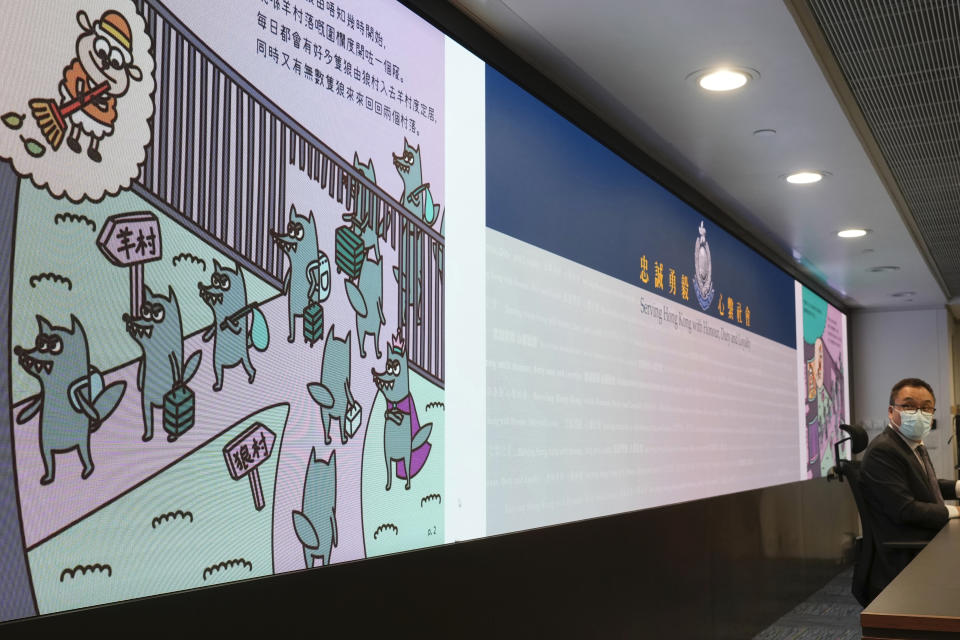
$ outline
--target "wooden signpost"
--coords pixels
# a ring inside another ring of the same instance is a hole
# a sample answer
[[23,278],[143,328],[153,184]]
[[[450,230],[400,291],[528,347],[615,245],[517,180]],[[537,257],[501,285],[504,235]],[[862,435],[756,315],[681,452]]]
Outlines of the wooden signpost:
[[96,244],[100,250],[111,263],[117,266],[126,266],[130,268],[130,316],[139,318],[143,294],[143,265],[147,262],[159,260],[162,256],[161,233],[158,219],[153,213],[146,211],[113,214],[104,223]]
[[237,480],[246,475],[249,479],[255,507],[258,511],[264,508],[265,502],[258,467],[271,456],[275,435],[271,430],[261,423],[257,422],[246,429],[224,446],[223,453],[231,478]]

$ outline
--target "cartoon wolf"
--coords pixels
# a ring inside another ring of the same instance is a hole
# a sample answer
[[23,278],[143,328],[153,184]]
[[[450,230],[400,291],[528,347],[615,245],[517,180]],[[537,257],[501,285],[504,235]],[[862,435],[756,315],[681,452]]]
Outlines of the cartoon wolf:
[[89,350],[85,332],[79,320],[71,314],[71,329],[53,325],[46,319],[37,315],[38,330],[33,349],[15,346],[14,352],[21,367],[40,382],[42,392],[30,400],[16,417],[17,424],[23,424],[39,413],[40,448],[44,466],[44,474],[39,482],[43,485],[53,483],[55,476],[55,454],[77,449],[83,468],[81,476],[85,480],[95,471],[90,450],[90,437],[118,406],[126,387],[126,382],[115,382],[104,388],[102,376],[89,365]]
[[305,567],[312,568],[316,558],[321,558],[324,566],[331,564],[332,548],[338,546],[338,533],[336,517],[336,451],[331,452],[329,460],[325,461],[316,458],[315,446],[311,450],[304,482],[302,505],[302,511],[292,511],[292,518],[295,531],[304,549]]
[[347,416],[356,403],[350,388],[351,360],[351,332],[347,333],[344,339],[335,338],[334,326],[331,325],[325,340],[322,364],[321,382],[307,383],[308,392],[317,404],[321,405],[321,416],[323,425],[325,444],[330,445],[332,440],[329,435],[331,418],[336,418],[339,423],[341,444],[346,444],[348,440],[347,425]]
[[286,234],[271,230],[270,234],[277,245],[286,255],[289,261],[289,266],[283,280],[283,293],[288,296],[289,342],[295,342],[296,317],[302,317],[304,309],[312,301],[323,302],[329,295],[331,286],[328,257],[319,251],[316,228],[313,211],[306,218],[297,214],[295,207],[291,205]]
[[141,348],[142,352],[138,371],[137,386],[142,395],[142,410],[144,425],[143,442],[153,438],[153,411],[155,407],[162,407],[165,395],[177,384],[187,384],[195,374],[202,358],[202,350],[196,350],[184,364],[182,322],[178,301],[172,287],[168,287],[168,295],[155,294],[145,285],[144,299],[139,316],[135,318],[124,312],[122,317],[128,333]]
[[[432,225],[440,214],[440,206],[434,204],[429,183],[423,183],[420,147],[413,147],[404,137],[404,146],[402,155],[393,154],[393,163],[403,182],[403,191],[400,200],[406,210],[428,225]],[[421,322],[423,312],[422,308],[423,268],[424,261],[421,232],[413,227],[404,232],[403,251],[403,271],[398,267],[393,268],[394,277],[400,287],[402,309],[413,305],[416,309],[417,324]],[[401,315],[401,324],[405,323],[406,313]]]
[[[373,248],[375,260],[380,258],[378,230],[373,227],[376,221],[372,219],[375,214],[375,210],[373,206],[373,194],[365,187],[354,181],[352,188],[352,195],[356,200],[355,213],[345,213],[342,217],[345,222],[352,224],[354,230],[360,237],[364,246],[364,253],[368,254]],[[372,159],[368,159],[367,163],[363,164],[355,151],[353,162],[353,167],[372,183],[376,185],[376,177]]]
[[402,155],[393,154],[393,162],[403,182],[403,193],[400,201],[407,210],[429,225],[434,223],[440,212],[440,206],[434,203],[430,189],[430,183],[423,183],[420,146],[414,147],[404,137],[404,146]]
[[381,326],[385,325],[386,321],[383,310],[383,257],[379,256],[376,262],[364,257],[357,285],[352,280],[345,280],[344,284],[348,298],[356,314],[356,326],[361,357],[365,358],[366,354],[364,346],[366,335],[372,335],[374,339],[375,352],[378,359],[382,356],[379,344]]
[[242,364],[250,383],[254,382],[256,371],[251,362],[249,352],[252,340],[248,330],[247,318],[243,311],[247,303],[247,296],[244,276],[240,270],[222,266],[214,259],[214,272],[211,276],[210,285],[198,284],[199,295],[212,310],[214,315],[213,324],[201,335],[204,342],[214,339],[214,347],[213,364],[215,376],[213,391],[222,390],[224,368],[231,367]]
[[385,371],[381,372],[371,369],[373,380],[387,402],[384,430],[384,453],[387,475],[386,491],[390,491],[393,475],[392,462],[396,461],[397,477],[407,480],[404,489],[410,489],[412,477],[423,468],[432,446],[427,442],[432,430],[432,423],[420,425],[416,407],[409,388],[409,373],[404,341],[399,331],[391,338]]

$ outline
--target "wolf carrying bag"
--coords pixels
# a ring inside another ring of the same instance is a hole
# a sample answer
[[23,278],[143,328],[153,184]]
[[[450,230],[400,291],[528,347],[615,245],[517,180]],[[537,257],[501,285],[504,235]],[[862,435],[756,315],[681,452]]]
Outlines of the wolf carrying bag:
[[305,342],[309,343],[312,348],[317,341],[323,338],[324,333],[323,320],[323,309],[320,303],[314,301],[310,303],[304,308],[303,315],[303,334]]
[[353,404],[348,407],[345,418],[346,422],[346,434],[351,438],[355,435],[362,423],[362,410],[359,402],[353,402]]
[[179,384],[163,396],[163,428],[168,434],[167,438],[171,443],[193,427],[195,422],[195,394],[186,384]]
[[341,226],[336,229],[335,236],[335,243],[336,247],[335,260],[338,270],[346,273],[348,278],[352,279],[358,277],[364,256],[364,248],[362,238],[349,226]]

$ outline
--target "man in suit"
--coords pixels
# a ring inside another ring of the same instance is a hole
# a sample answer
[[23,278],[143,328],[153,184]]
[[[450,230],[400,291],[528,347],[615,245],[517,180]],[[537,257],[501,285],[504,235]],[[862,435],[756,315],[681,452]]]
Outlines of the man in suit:
[[930,432],[935,409],[935,398],[931,386],[921,379],[908,378],[895,383],[890,394],[888,412],[888,427],[869,444],[862,461],[861,487],[869,512],[876,544],[873,550],[863,549],[864,553],[874,554],[867,578],[867,595],[871,601],[916,555],[916,550],[883,548],[884,542],[903,541],[929,541],[952,518],[960,516],[960,508],[944,504],[944,498],[957,499],[960,482],[937,479],[922,439]]

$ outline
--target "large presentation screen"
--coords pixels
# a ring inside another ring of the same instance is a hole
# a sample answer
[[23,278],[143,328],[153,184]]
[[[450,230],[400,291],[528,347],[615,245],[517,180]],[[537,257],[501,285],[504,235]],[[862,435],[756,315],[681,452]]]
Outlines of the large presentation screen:
[[0,416],[0,621],[315,567],[822,476],[830,470],[838,425],[849,418],[846,316],[437,29],[392,0],[208,0],[67,0],[56,3],[13,3],[0,22],[0,51],[12,68],[0,89],[0,284],[5,405]]

